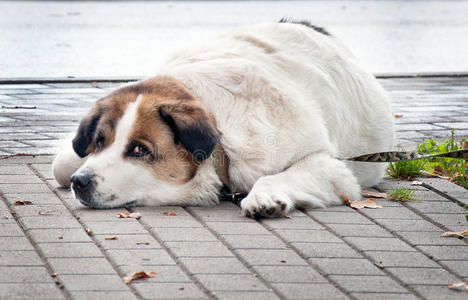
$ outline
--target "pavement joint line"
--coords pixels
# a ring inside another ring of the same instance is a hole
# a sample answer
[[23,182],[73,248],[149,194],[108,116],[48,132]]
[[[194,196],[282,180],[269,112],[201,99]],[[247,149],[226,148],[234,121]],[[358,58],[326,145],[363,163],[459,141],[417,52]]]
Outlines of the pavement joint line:
[[[277,296],[281,299],[286,299],[286,297],[280,292],[261,275],[252,266],[227,244],[225,240],[215,231],[207,226],[206,222],[203,221],[200,217],[195,214],[189,209],[184,208],[184,210],[196,220],[207,230],[216,237],[216,239],[222,243],[242,264],[245,267],[261,282],[271,291]],[[262,234],[265,235],[267,234]]]
[[[82,229],[86,231],[87,227],[83,222],[69,206],[60,196],[53,187],[51,187],[49,183],[42,175],[39,171],[32,166],[32,163],[28,163],[27,165],[32,172],[43,181],[44,184],[59,198],[62,203],[72,215],[77,222],[82,226]],[[112,267],[117,275],[123,280],[124,274],[120,272],[115,262],[107,255],[100,242],[95,238],[93,234],[89,235],[92,240],[92,244],[96,245],[99,250]],[[139,299],[145,299],[141,295],[130,283],[126,285],[135,296]],[[68,292],[67,290],[69,298],[72,298],[69,290]],[[47,260],[43,260],[48,264]],[[76,290],[73,290],[74,293]]]
[[[353,244],[346,240],[340,237],[333,229],[323,222],[320,221],[314,217],[307,213],[307,216],[324,227],[325,228],[336,237],[342,240],[346,244],[353,249],[363,256],[366,260],[374,264],[374,260],[362,250],[357,247]],[[424,297],[418,292],[410,287],[401,280],[385,269],[387,268],[381,268],[376,265],[376,266],[390,278],[401,286],[420,299],[424,299]],[[375,222],[358,211],[359,213],[374,223]],[[380,224],[375,224],[381,227]],[[388,231],[385,227],[384,230]],[[365,274],[360,276],[366,276]]]
[[467,208],[466,204],[451,196],[446,193],[435,188],[429,184],[424,183],[423,182],[421,186],[423,186],[427,189],[432,191],[449,200],[462,207],[463,208],[467,209]]
[[[383,225],[364,214],[358,209],[358,213],[367,218],[381,228],[387,231],[396,236],[402,241],[412,248],[414,248],[417,252],[422,254],[439,266],[440,269],[443,269],[452,275],[456,277],[462,282],[462,276],[459,276],[457,272],[455,272],[446,266],[440,263],[439,261],[435,260],[433,256],[429,254],[418,248],[418,246],[414,246],[405,238],[399,234],[398,235],[398,230],[391,230],[387,228]],[[390,267],[386,267],[381,270],[385,272],[387,268],[392,268]],[[371,257],[365,256],[368,260],[372,261]],[[425,220],[435,225],[437,225],[429,220]],[[415,269],[418,269],[422,267],[412,267]],[[409,284],[404,286],[409,289]],[[395,277],[392,273],[390,276]],[[465,245],[457,245],[461,246],[465,247]],[[398,266],[398,268],[406,268],[402,267]],[[454,245],[450,246],[453,247]],[[402,251],[397,251],[400,252]]]
[[[9,212],[13,217],[17,225],[21,230],[28,241],[31,245],[34,251],[39,257],[42,262],[42,266],[46,269],[50,277],[51,281],[55,283],[55,287],[59,289],[65,298],[66,299],[72,299],[70,292],[66,289],[63,283],[59,277],[55,277],[50,276],[54,271],[42,252],[41,250],[28,233],[24,228],[22,223],[21,223],[12,209],[10,204],[0,191],[0,199],[3,201]],[[20,284],[20,282],[17,283]],[[15,283],[17,282],[12,282]]]
[[[205,285],[198,280],[193,275],[188,269],[178,258],[179,258],[170,248],[166,246],[164,242],[151,230],[152,226],[145,222],[143,218],[136,219],[144,228],[160,245],[163,250],[173,259],[176,264],[199,289],[207,296],[211,299],[217,299],[213,292],[208,289]],[[129,211],[134,212],[133,208],[130,208]],[[178,242],[176,241],[170,241],[173,242]]]

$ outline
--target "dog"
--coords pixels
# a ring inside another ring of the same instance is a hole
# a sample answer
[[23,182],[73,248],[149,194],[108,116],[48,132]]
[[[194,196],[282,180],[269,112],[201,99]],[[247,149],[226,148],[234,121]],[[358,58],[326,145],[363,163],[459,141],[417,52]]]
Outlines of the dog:
[[387,164],[348,162],[338,159],[392,149],[394,136],[392,111],[387,94],[372,75],[363,69],[343,43],[324,29],[303,21],[282,21],[240,27],[212,41],[177,53],[159,70],[159,75],[118,89],[96,102],[89,112],[81,121],[75,137],[55,158],[52,167],[55,178],[62,186],[71,186],[74,195],[83,205],[94,208],[112,208],[126,206],[158,206],[167,205],[198,206],[218,204],[221,188],[226,187],[233,192],[249,193],[239,204],[246,217],[278,217],[286,214],[295,207],[321,207],[342,204],[344,199],[360,199],[361,187],[375,186],[384,175]]

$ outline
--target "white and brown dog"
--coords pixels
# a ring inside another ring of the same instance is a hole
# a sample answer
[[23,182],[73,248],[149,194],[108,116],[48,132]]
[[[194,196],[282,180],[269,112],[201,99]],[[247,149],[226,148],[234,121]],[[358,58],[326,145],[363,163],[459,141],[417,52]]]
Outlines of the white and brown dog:
[[296,206],[320,207],[342,203],[344,198],[359,199],[361,187],[374,186],[383,176],[386,164],[344,162],[335,158],[390,150],[393,144],[393,118],[388,98],[373,76],[364,70],[345,46],[323,29],[304,22],[290,22],[283,20],[278,23],[267,23],[239,28],[209,43],[187,49],[171,58],[156,77],[121,88],[97,102],[81,122],[73,142],[56,157],[53,164],[54,177],[63,186],[71,185],[76,198],[90,208],[111,208],[129,205],[213,205],[219,202],[218,197],[223,184],[234,192],[249,193],[240,204],[245,215],[272,217],[283,215]]

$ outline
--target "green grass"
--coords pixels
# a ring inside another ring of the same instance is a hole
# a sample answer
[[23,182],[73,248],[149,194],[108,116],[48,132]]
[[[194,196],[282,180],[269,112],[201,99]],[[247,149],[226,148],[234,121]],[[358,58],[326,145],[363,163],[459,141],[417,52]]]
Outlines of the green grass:
[[[389,164],[388,173],[390,177],[410,180],[415,177],[421,176],[424,173],[429,173],[449,178],[449,180],[467,189],[468,189],[468,162],[465,160],[449,158],[440,158],[433,158],[393,163]],[[451,138],[439,143],[431,139],[426,140],[419,145],[417,149],[418,153],[431,154],[437,154],[462,149],[463,142],[468,142],[468,138],[464,138],[458,143],[454,138],[454,130],[452,130]]]
[[391,198],[393,200],[399,202],[406,202],[415,200],[414,197],[414,191],[410,190],[409,190],[406,188],[399,188],[388,191],[387,193]]

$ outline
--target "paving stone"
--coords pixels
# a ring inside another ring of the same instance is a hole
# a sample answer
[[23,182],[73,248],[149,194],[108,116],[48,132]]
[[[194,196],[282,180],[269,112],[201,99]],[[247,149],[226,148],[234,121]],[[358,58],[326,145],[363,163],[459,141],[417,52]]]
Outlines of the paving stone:
[[376,264],[377,265],[383,267],[432,267],[436,268],[439,267],[438,264],[433,261],[423,254],[419,252],[392,252],[370,251],[366,251],[365,254],[371,257]]
[[445,266],[456,274],[457,276],[462,277],[468,277],[468,260],[442,260],[438,262],[444,266]]
[[164,227],[183,228],[191,228],[202,227],[204,226],[192,217],[180,216],[164,216],[164,215],[157,218],[146,218],[145,223],[151,227],[164,228]]
[[105,251],[106,255],[110,257],[114,263],[118,266],[137,264],[138,265],[175,265],[175,263],[171,257],[164,250],[160,249],[143,249],[139,250],[109,250]]
[[132,212],[138,212],[142,214],[142,220],[146,220],[149,218],[159,218],[166,215],[170,213],[175,213],[177,217],[178,216],[181,216],[190,217],[190,215],[184,208],[175,206],[162,206],[158,207],[136,207],[131,209]]
[[72,292],[70,293],[72,298],[75,299],[98,300],[106,299],[121,300],[129,300],[138,299],[137,296],[128,291],[91,291],[93,292],[85,291],[75,291],[77,292]]
[[56,299],[66,299],[59,289],[52,283],[29,283],[25,284],[9,283],[0,283],[0,299],[45,299],[49,300]]
[[252,223],[256,223],[256,221],[252,219],[244,217],[240,209],[229,201],[224,201],[219,204],[220,205],[208,207],[190,207],[186,209],[194,214],[198,218],[206,222],[218,222],[231,222]]
[[191,282],[187,275],[177,266],[145,265],[124,265],[118,267],[121,272],[126,276],[128,276],[136,271],[140,271],[144,270],[146,273],[155,272],[156,276],[152,278],[145,279],[144,281],[136,281],[131,284],[135,285],[142,284],[147,284],[161,282]]
[[466,219],[466,215],[468,215],[468,211],[465,212],[461,214],[447,214],[443,213],[433,214],[425,214],[425,217],[426,216],[432,220],[449,228],[454,225],[459,226],[464,226],[468,228],[468,223]]
[[236,300],[240,299],[247,300],[272,300],[279,299],[273,292],[254,291],[240,292],[242,291],[228,292],[220,292],[216,291],[218,292],[214,292],[215,295],[218,299],[223,300]]
[[194,276],[198,280],[207,288],[212,291],[233,291],[242,290],[247,291],[254,290],[252,291],[265,290],[269,289],[257,278],[252,275],[254,274],[199,274]]
[[0,283],[48,283],[53,282],[51,278],[45,267],[39,266],[0,266]]
[[342,240],[341,240],[327,230],[305,230],[301,229],[297,230],[293,229],[278,229],[274,231],[283,239],[289,243],[294,242],[300,242],[323,243],[342,243]]
[[250,272],[237,258],[231,257],[203,257],[199,258],[193,257],[188,257],[186,258],[180,258],[179,260],[188,270],[192,274],[228,274],[250,274]]
[[106,222],[100,222],[86,221],[84,224],[92,230],[93,234],[107,235],[130,234],[143,234],[147,233],[146,229],[137,221],[133,219],[123,219],[119,220]]
[[450,289],[448,289],[446,284],[441,286],[427,285],[414,285],[410,287],[415,290],[422,295],[425,299],[432,300],[448,299],[453,300],[466,300],[466,292],[462,291],[458,291]]
[[413,300],[420,299],[414,295],[410,294],[398,293],[352,293],[350,294],[356,298],[356,299],[365,300],[372,300],[376,299],[383,300]]
[[0,183],[0,191],[4,194],[24,194],[45,193],[50,193],[50,190],[46,185],[42,184],[26,184],[28,185],[20,184],[8,184]]
[[335,281],[347,291],[350,292],[368,292],[381,293],[386,292],[393,293],[397,292],[404,293],[408,293],[408,290],[407,290],[389,277],[385,276],[365,276],[343,275],[332,275],[328,277]]
[[63,205],[62,201],[54,194],[49,190],[44,189],[44,193],[32,193],[24,194],[16,193],[8,194],[4,195],[4,196],[10,204],[12,204],[16,201],[29,201],[33,203],[33,204],[48,205]]
[[54,229],[44,228],[42,229],[29,229],[27,232],[36,243],[57,242],[55,243],[62,242],[66,243],[71,242],[93,242],[89,235],[85,232],[83,228],[62,229],[58,228]]
[[0,236],[3,237],[22,237],[25,235],[24,234],[20,227],[16,224],[9,223],[9,224],[0,223]]
[[25,165],[0,165],[0,174],[5,175],[33,175],[32,171]]
[[31,250],[26,251],[22,250],[20,251],[0,251],[0,266],[42,266],[43,264],[42,260],[39,257],[35,251]]
[[402,237],[414,246],[421,245],[464,245],[464,242],[458,239],[454,238],[449,238],[439,237],[444,231],[439,231],[435,232],[423,232],[425,233],[417,232],[398,232],[398,235]]
[[31,216],[21,217],[20,220],[21,223],[26,230],[30,229],[51,228],[70,228],[68,229],[75,228],[82,228],[79,222],[75,219],[71,217],[61,216],[49,216],[45,215],[43,216]]
[[218,234],[229,234],[252,235],[263,235],[270,233],[264,227],[257,223],[249,223],[227,222],[206,222],[207,226]]
[[325,258],[335,258],[339,257],[344,258],[361,258],[362,256],[351,247],[344,243],[340,244],[336,243],[301,243],[295,242],[290,245],[299,251],[304,257],[309,258],[315,257],[316,258],[324,257]]
[[356,211],[346,212],[328,212],[314,211],[310,211],[308,214],[320,222],[327,224],[374,224],[365,217],[361,215]]
[[211,241],[202,242],[194,241],[187,241],[185,242],[166,242],[163,244],[171,250],[177,257],[232,257],[233,255],[224,244],[218,241],[211,242]]
[[118,275],[94,274],[89,274],[85,275],[58,275],[59,279],[63,282],[66,290],[71,291],[128,291],[128,287],[124,284],[122,279]]
[[34,250],[28,239],[25,237],[3,237],[1,238],[2,242],[0,244],[0,251],[25,250]]
[[369,237],[392,237],[392,234],[380,227],[376,225],[372,225],[350,224],[328,224],[329,227],[338,235],[342,237],[349,237],[356,236],[360,237],[364,236]]
[[292,217],[290,218],[265,219],[261,221],[267,228],[271,230],[278,229],[325,229],[321,225],[308,217]]
[[442,202],[410,202],[406,204],[408,206],[416,210],[421,213],[425,214],[438,213],[443,212],[444,214],[448,214],[467,213],[466,209],[465,209],[453,202],[447,200]]
[[195,284],[191,283],[150,283],[146,284],[138,284],[133,286],[141,295],[145,299],[207,299],[209,298],[201,292]]
[[287,299],[349,299],[347,297],[331,284],[327,284],[319,283],[315,284],[307,283],[306,284],[300,283],[277,283],[272,286],[277,290]]
[[27,184],[31,183],[36,184],[41,184],[42,182],[37,176],[31,175],[0,175],[0,182],[2,182],[2,184],[14,183],[15,184]]
[[362,210],[361,212],[368,217],[372,219],[392,219],[397,220],[402,219],[419,220],[423,219],[421,217],[407,208],[403,206],[396,207],[387,207],[384,209],[378,209]]
[[69,274],[114,274],[116,273],[109,261],[102,257],[100,258],[93,258],[78,257],[74,258],[52,258],[46,259],[51,266],[55,273],[60,275]]
[[344,239],[349,242],[357,248],[363,251],[373,250],[376,251],[416,251],[416,250],[404,242],[397,238],[391,237],[393,238],[386,238],[364,237],[345,237]]
[[452,246],[417,246],[418,249],[434,257],[435,260],[462,260],[460,259],[468,260],[468,244]]
[[393,231],[397,231],[398,233],[407,231],[420,232],[440,231],[440,228],[425,220],[398,220],[398,223],[394,220],[388,219],[378,219],[374,220],[389,230]]
[[[161,248],[160,244],[153,237],[148,234],[128,234],[122,235],[93,235],[99,242],[102,248],[106,250],[111,249],[156,249]],[[106,239],[106,238],[114,237],[118,238],[114,240]]]
[[221,238],[223,240],[228,244],[230,248],[235,249],[287,249],[286,245],[280,239],[270,234],[268,235],[256,235],[252,238],[251,236],[243,235],[222,235]]
[[91,243],[81,243],[72,242],[68,243],[38,243],[37,245],[42,252],[43,256],[47,258],[67,258],[90,257],[103,257],[103,254],[99,250],[95,244]]
[[151,228],[151,232],[152,232],[160,239],[164,242],[183,241],[217,241],[216,237],[211,234],[207,229],[203,228]]
[[392,267],[385,269],[404,282],[409,285],[417,284],[436,285],[447,285],[451,283],[460,281],[455,276],[449,273],[445,270],[440,268],[397,268]]
[[385,275],[382,271],[371,262],[363,258],[309,258],[308,261],[312,264],[316,266],[320,269],[322,274],[331,275]]
[[263,278],[267,281],[271,283],[316,283],[320,282],[324,283],[328,283],[326,279],[323,277],[316,271],[309,266],[255,266],[254,268],[257,273]]
[[291,250],[286,250],[254,249],[240,249],[235,252],[244,259],[248,264],[252,266],[273,265],[298,266],[307,264],[301,257]]
[[32,205],[12,205],[11,208],[15,213],[16,217],[27,217],[36,216],[34,217],[43,216],[65,216],[70,218],[74,218],[64,205],[59,205],[55,204],[51,205],[34,204]]

